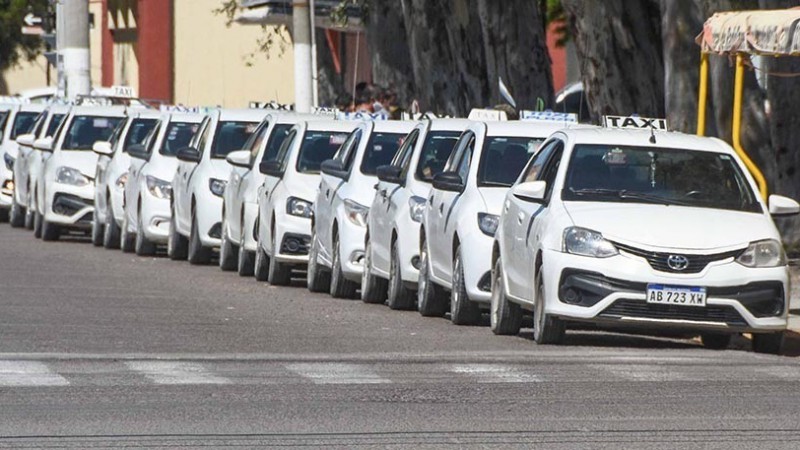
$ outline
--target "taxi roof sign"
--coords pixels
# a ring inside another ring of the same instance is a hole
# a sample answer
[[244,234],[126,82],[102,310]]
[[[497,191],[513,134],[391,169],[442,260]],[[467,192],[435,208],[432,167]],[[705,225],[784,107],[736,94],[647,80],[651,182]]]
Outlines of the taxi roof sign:
[[539,111],[522,110],[520,113],[520,120],[527,121],[536,121],[559,122],[578,123],[578,116],[574,113],[567,113],[555,112],[551,110]]
[[486,121],[504,121],[508,120],[505,112],[503,111],[491,109],[483,109],[475,108],[470,111],[468,118],[469,120]]
[[336,114],[336,120],[351,120],[374,121],[380,121],[387,120],[386,116],[380,113],[356,112],[341,112],[341,111]]
[[662,118],[647,118],[636,116],[603,116],[603,127],[608,128],[633,129],[661,131],[668,131],[668,124],[666,119]]

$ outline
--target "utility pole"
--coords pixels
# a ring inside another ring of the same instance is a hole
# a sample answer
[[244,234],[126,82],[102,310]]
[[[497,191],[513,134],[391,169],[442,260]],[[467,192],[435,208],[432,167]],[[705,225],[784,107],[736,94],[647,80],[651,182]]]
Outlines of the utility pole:
[[307,113],[311,111],[313,86],[312,77],[311,36],[310,10],[308,0],[296,0],[293,5],[293,26],[295,85],[295,110],[300,113]]
[[59,25],[57,30],[63,29],[63,34],[59,32],[59,57],[63,59],[63,73],[65,80],[66,94],[67,98],[74,98],[79,95],[89,95],[91,90],[89,38],[89,15],[88,0],[63,0],[59,2],[58,16],[64,16],[58,18]]

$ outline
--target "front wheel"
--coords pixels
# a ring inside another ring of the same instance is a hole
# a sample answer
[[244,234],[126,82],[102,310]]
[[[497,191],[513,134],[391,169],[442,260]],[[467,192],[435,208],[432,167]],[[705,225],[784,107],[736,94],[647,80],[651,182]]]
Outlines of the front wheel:
[[16,228],[22,228],[25,223],[25,208],[14,200],[12,198],[12,205],[10,211],[10,223],[11,227]]
[[372,303],[376,304],[384,302],[387,296],[387,281],[371,273],[372,270],[371,243],[368,239],[365,248],[365,252],[363,269],[361,283],[361,298],[364,303]]
[[269,270],[269,263],[270,261],[268,256],[264,250],[262,244],[261,234],[259,232],[258,240],[256,248],[254,266],[254,276],[257,281],[263,282],[268,280]]
[[342,267],[339,238],[335,235],[333,242],[333,259],[331,271],[330,295],[335,298],[339,298],[350,299],[355,298],[358,287],[356,283],[345,278]]
[[227,231],[227,221],[223,219],[222,226],[222,235],[219,253],[219,266],[222,271],[232,271],[237,269],[239,253],[240,249],[230,241],[229,235]]
[[137,231],[135,237],[135,251],[138,256],[153,256],[156,252],[156,244],[148,239],[145,234],[142,220],[141,209],[138,214],[137,227]]
[[110,212],[107,213],[103,233],[103,246],[107,249],[118,249],[120,244],[120,230],[114,219],[113,214]]
[[188,254],[188,261],[194,265],[201,265],[208,264],[211,260],[211,249],[203,246],[200,239],[199,230],[196,217],[193,213],[192,218],[192,224],[190,234]]
[[420,269],[418,281],[417,301],[419,313],[423,316],[430,317],[443,317],[448,307],[446,296],[442,288],[436,285],[430,278],[430,263],[426,245],[423,241],[420,259]]
[[481,312],[478,304],[469,299],[466,287],[466,282],[464,274],[463,261],[459,247],[456,251],[456,257],[453,266],[453,284],[451,294],[451,321],[457,325],[475,325],[479,324],[481,317]]
[[36,211],[34,214],[34,219],[33,232],[35,238],[42,238],[43,226],[43,215]]
[[388,306],[394,310],[407,310],[413,308],[415,299],[414,292],[405,286],[402,277],[400,267],[400,257],[396,240],[392,245],[390,260],[390,275],[388,289]]
[[312,232],[311,243],[309,253],[309,259],[307,267],[307,287],[310,292],[320,293],[328,291],[330,289],[331,275],[329,271],[318,262],[318,246],[319,244],[315,233]]
[[[131,253],[135,251],[135,235],[129,232],[128,220],[127,213],[123,213],[123,224],[120,230],[120,248],[123,253]],[[109,215],[113,215],[110,211]]]
[[26,209],[25,219],[24,223],[24,227],[28,230],[33,230],[34,228],[35,213],[32,207],[28,206]]
[[542,345],[549,344],[559,344],[563,340],[565,333],[565,325],[563,321],[558,318],[545,313],[545,286],[543,278],[540,273],[537,277],[537,285],[534,309],[534,341],[538,344]]
[[752,333],[752,348],[757,353],[772,354],[779,355],[783,347],[784,335],[783,331],[778,333]]
[[285,286],[290,284],[291,280],[291,266],[280,262],[277,258],[279,251],[278,245],[275,242],[275,233],[273,229],[272,236],[273,241],[272,252],[272,256],[269,260],[268,275],[268,282],[273,285],[280,286]]
[[41,236],[43,241],[55,241],[59,239],[61,234],[61,228],[57,225],[44,219],[42,222],[42,232]]
[[523,314],[521,308],[518,304],[509,301],[506,295],[504,281],[502,262],[498,256],[492,275],[492,293],[490,311],[490,328],[495,335],[515,335],[519,333],[521,326]]
[[732,334],[710,333],[705,333],[701,335],[701,341],[704,347],[714,350],[723,350],[729,347],[732,338]]
[[167,250],[168,255],[171,260],[183,260],[187,259],[188,251],[188,242],[186,238],[177,231],[176,224],[177,219],[173,208],[171,220],[170,221]]
[[238,274],[243,277],[247,276],[251,276],[254,274],[255,258],[255,252],[252,252],[245,249],[245,230],[243,225],[240,240],[240,246],[238,250],[238,259],[237,264]]
[[92,222],[91,235],[91,241],[94,246],[99,247],[103,245],[104,241],[104,231],[103,224],[98,220],[97,211],[95,211]]

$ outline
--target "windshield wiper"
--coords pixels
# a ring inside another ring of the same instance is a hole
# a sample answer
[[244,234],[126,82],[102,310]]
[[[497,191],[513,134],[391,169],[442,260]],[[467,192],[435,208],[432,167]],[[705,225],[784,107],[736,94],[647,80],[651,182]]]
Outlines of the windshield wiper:
[[611,196],[621,199],[638,200],[657,204],[687,206],[692,204],[690,203],[674,199],[666,198],[655,195],[634,191],[609,189],[605,188],[587,188],[583,189],[569,189],[574,194],[580,196],[590,196],[594,195],[603,196]]

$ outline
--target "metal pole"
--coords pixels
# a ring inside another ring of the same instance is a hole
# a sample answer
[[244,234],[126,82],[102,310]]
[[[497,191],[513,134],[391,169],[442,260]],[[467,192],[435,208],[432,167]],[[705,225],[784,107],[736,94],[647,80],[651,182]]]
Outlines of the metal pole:
[[311,111],[313,85],[312,76],[311,35],[311,29],[309,7],[307,0],[296,0],[293,5],[293,29],[294,51],[295,86],[295,111],[302,113],[307,113]]
[[66,80],[64,74],[63,56],[65,24],[64,23],[63,0],[55,0],[56,18],[56,49],[55,47],[56,57],[57,81],[56,80],[57,92],[57,97],[62,98],[66,96]]
[[63,36],[63,46],[59,49],[63,56],[64,73],[66,80],[66,96],[71,99],[79,95],[88,95],[91,90],[89,41],[89,13],[88,0],[65,0],[61,8],[64,18],[60,22],[64,29]]
[[319,106],[319,80],[318,76],[317,53],[316,36],[315,13],[315,0],[309,0],[311,41],[312,69],[312,104],[315,108]]
[[707,102],[709,62],[709,54],[705,52],[702,52],[701,57],[698,102],[697,129],[696,134],[699,136],[705,136],[706,126]]
[[766,201],[768,197],[767,185],[765,177],[756,164],[752,161],[743,147],[741,141],[742,112],[743,104],[744,70],[744,60],[742,54],[737,54],[736,59],[734,87],[734,98],[732,124],[732,140],[734,149],[755,179],[762,197]]

